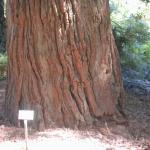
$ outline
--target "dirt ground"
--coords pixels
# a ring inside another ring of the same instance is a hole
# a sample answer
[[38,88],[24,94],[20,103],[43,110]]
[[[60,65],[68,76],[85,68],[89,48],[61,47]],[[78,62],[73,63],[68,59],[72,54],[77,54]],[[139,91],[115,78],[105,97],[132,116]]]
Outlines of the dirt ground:
[[[42,132],[37,132],[32,129],[29,129],[29,140],[28,144],[29,150],[42,150],[42,149],[46,150],[51,149],[60,150],[71,150],[69,149],[75,150],[79,149],[94,150],[150,150],[150,99],[145,99],[141,97],[137,97],[131,93],[127,93],[126,102],[125,112],[128,118],[128,124],[118,124],[105,120],[104,120],[102,124],[98,125],[94,128],[90,127],[86,129],[77,130],[54,128],[49,129]],[[6,81],[0,81],[0,150],[25,150],[24,131],[22,128],[16,128],[8,124],[3,116],[4,101]]]

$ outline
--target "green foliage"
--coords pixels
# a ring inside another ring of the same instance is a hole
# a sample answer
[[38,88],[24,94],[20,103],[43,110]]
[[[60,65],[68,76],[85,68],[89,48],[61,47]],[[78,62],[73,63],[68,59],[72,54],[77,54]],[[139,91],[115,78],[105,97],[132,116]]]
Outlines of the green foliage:
[[7,68],[7,54],[5,53],[0,53],[0,80],[5,79],[6,78]]
[[149,3],[150,1],[150,0],[140,0],[146,3]]
[[[121,58],[121,64],[129,67],[138,71],[139,71],[143,70],[141,68],[145,67],[146,68],[150,62],[150,29],[149,24],[148,24],[146,19],[145,18],[145,13],[144,9],[141,11],[139,11],[134,14],[133,13],[129,14],[129,12],[127,15],[128,10],[119,6],[120,3],[115,1],[111,1],[110,6],[111,4],[111,10],[112,25],[115,38],[117,46],[119,50]],[[118,8],[116,7],[117,5],[118,7]]]
[[7,64],[7,54],[5,53],[0,53],[0,64]]

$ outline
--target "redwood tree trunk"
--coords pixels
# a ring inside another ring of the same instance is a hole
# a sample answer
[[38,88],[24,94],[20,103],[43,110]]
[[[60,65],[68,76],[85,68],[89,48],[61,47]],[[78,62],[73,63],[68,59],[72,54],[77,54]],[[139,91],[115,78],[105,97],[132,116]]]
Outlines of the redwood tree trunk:
[[44,128],[52,125],[70,127],[77,127],[81,125],[86,125],[91,124],[96,120],[104,116],[114,116],[118,111],[118,109],[122,109],[123,101],[123,88],[118,54],[112,33],[109,15],[109,7],[108,0],[25,0],[7,0],[7,34],[7,44],[9,64],[8,69],[8,84],[6,96],[6,110],[8,119],[15,125],[18,123],[17,118],[18,109],[31,109],[35,110],[35,115],[34,124],[36,128]]

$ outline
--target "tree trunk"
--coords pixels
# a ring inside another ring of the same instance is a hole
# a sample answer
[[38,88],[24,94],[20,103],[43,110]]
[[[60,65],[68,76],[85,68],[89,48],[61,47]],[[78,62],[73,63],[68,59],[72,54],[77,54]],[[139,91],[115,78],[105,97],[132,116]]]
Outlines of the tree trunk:
[[74,128],[83,125],[93,124],[94,121],[104,116],[112,116],[122,109],[123,103],[123,87],[119,62],[119,58],[118,54],[112,33],[111,25],[109,15],[109,5],[108,0],[52,0],[7,0],[7,27],[7,44],[9,64],[8,69],[8,84],[6,96],[6,113],[8,118],[13,124],[18,125],[17,115],[18,109],[32,109],[35,111],[34,128],[42,128],[49,127],[51,125],[70,127]]
[[5,24],[4,9],[4,1],[2,0],[0,0],[0,52],[5,52],[6,51],[5,48],[5,40],[6,42],[5,33]]
[[0,0],[0,24],[3,24],[4,20],[4,1],[2,0]]

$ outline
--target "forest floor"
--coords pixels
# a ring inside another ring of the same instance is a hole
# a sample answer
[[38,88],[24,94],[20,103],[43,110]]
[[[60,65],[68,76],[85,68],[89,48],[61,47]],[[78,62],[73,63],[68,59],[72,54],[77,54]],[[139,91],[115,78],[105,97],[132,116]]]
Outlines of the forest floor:
[[[128,118],[128,125],[114,124],[115,123],[105,121],[103,125],[93,128],[93,127],[82,130],[74,130],[63,128],[65,129],[56,128],[52,128],[41,132],[37,132],[33,130],[29,130],[29,150],[49,150],[47,149],[56,150],[78,150],[82,149],[89,150],[150,150],[150,98],[149,100],[142,97],[137,97],[131,93],[127,93],[126,102],[125,112]],[[0,150],[25,150],[24,131],[22,128],[16,128],[6,123],[3,117],[3,111],[5,91],[6,81],[0,81]]]

